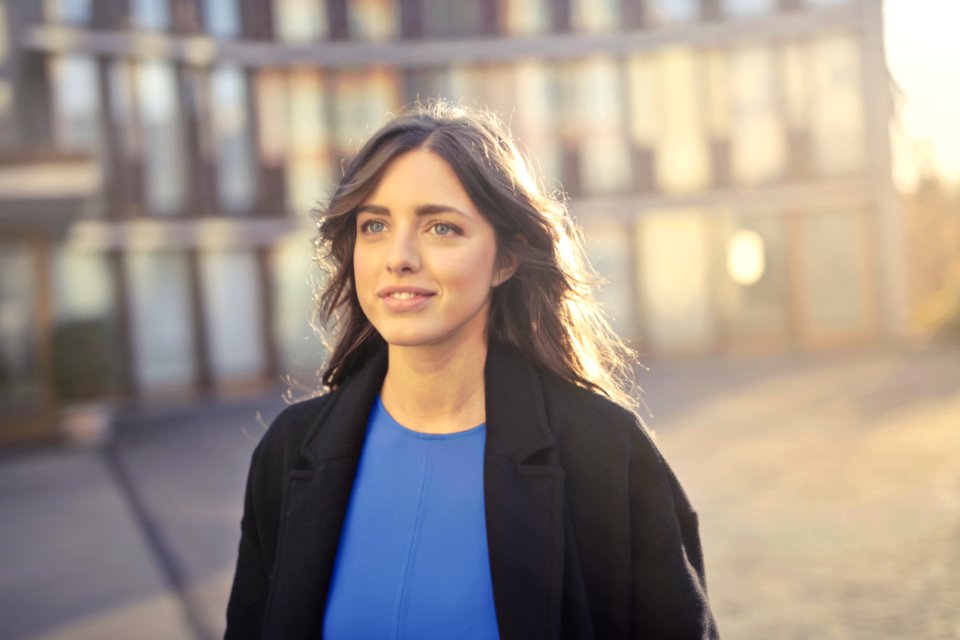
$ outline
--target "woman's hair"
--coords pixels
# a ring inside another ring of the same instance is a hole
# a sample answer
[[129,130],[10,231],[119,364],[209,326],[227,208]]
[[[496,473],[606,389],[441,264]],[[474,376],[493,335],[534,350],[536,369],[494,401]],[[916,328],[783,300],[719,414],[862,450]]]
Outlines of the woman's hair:
[[366,142],[347,167],[326,208],[318,211],[317,260],[329,275],[319,294],[317,311],[322,328],[333,329],[330,358],[320,380],[329,388],[336,388],[385,343],[363,313],[356,294],[353,267],[357,210],[374,190],[389,163],[410,150],[427,150],[447,161],[474,204],[495,230],[498,265],[517,264],[514,275],[493,290],[487,329],[488,342],[509,347],[538,366],[566,380],[601,393],[624,406],[634,410],[632,353],[611,329],[598,303],[591,296],[598,279],[586,261],[582,235],[571,219],[561,195],[548,194],[534,178],[529,165],[506,130],[492,113],[439,101],[412,106],[391,119]]

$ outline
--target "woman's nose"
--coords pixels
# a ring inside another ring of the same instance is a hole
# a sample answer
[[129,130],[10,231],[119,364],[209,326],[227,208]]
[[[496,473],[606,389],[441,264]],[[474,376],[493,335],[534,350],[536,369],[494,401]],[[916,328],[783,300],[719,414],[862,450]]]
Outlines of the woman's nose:
[[420,269],[420,262],[419,253],[415,238],[410,233],[397,233],[392,237],[386,263],[386,267],[388,271],[395,274],[403,272],[414,272]]

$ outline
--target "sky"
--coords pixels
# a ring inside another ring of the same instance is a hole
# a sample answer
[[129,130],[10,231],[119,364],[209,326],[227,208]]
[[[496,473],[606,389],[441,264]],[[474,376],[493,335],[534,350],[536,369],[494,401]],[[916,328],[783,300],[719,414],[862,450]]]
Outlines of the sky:
[[960,35],[960,0],[884,0],[886,52],[889,70],[900,93],[897,120],[891,131],[894,159],[894,179],[901,189],[910,189],[915,182],[918,170],[928,166],[949,180],[960,184]]

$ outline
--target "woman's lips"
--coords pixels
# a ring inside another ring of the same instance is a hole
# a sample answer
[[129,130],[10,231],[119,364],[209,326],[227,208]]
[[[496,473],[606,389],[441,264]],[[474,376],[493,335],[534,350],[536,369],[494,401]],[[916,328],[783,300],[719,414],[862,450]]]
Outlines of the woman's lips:
[[386,307],[392,311],[399,312],[407,312],[419,310],[428,303],[428,302],[435,294],[426,290],[412,289],[391,288],[378,293],[378,295]]

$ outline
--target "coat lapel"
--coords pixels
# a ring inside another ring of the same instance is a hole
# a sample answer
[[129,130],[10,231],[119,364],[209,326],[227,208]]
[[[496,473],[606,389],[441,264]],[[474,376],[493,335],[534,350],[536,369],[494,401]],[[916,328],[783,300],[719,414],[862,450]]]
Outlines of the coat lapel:
[[307,468],[290,470],[286,481],[276,560],[263,628],[265,637],[285,640],[297,638],[320,638],[327,596],[340,535],[365,435],[367,419],[386,372],[386,352],[381,352],[353,377],[332,394],[324,412],[316,417],[299,451],[307,463]]
[[490,348],[485,370],[487,437],[484,472],[484,484],[488,545],[495,602],[501,639],[558,638],[561,615],[564,546],[563,523],[563,470],[559,465],[555,441],[548,427],[539,376],[533,367],[505,351]]
[[[558,462],[555,441],[548,428],[539,376],[534,368],[506,351],[490,347],[485,368],[487,431],[483,477],[488,545],[495,604],[502,639],[558,638],[561,613],[564,545],[563,526],[563,471]],[[288,473],[283,498],[284,506],[264,628],[267,638],[320,637],[325,606],[340,534],[364,440],[367,419],[387,369],[385,349],[331,396],[322,413],[316,417],[300,450],[306,463]]]

